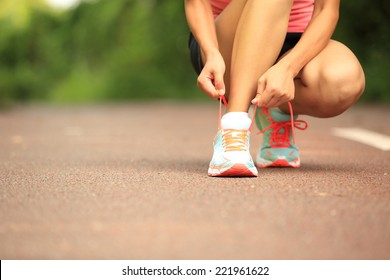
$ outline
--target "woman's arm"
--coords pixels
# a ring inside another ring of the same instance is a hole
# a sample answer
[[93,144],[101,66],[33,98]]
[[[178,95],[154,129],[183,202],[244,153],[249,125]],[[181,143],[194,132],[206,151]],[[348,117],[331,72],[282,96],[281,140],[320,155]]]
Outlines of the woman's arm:
[[223,79],[225,68],[225,64],[221,54],[220,54],[216,32],[214,19],[211,8],[210,0],[185,0],[185,11],[188,24],[191,31],[200,46],[203,60],[205,65],[201,73],[198,78],[198,87],[213,98],[217,98],[225,93],[225,87]]
[[316,0],[314,5],[314,10],[312,18],[301,38],[295,47],[272,67],[259,79],[258,88],[258,93],[252,101],[252,103],[267,107],[275,107],[294,99],[294,92],[295,90],[293,80],[307,63],[322,51],[328,43],[334,31],[337,24],[339,13],[339,4],[340,0]]
[[339,4],[340,0],[316,0],[314,6],[314,10],[312,18],[301,38],[295,47],[283,58],[278,62],[286,65],[292,72],[294,77],[298,75],[301,69],[313,58],[323,50],[328,43],[336,27],[339,16]]

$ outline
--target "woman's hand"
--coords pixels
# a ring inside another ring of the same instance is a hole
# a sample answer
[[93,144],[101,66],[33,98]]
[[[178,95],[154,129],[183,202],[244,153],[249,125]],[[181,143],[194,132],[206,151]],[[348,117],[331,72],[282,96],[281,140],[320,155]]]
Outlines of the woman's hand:
[[225,94],[225,86],[224,82],[225,64],[222,55],[217,51],[207,56],[205,65],[197,80],[198,87],[212,98],[216,99]]
[[292,72],[286,66],[281,63],[277,63],[268,70],[259,78],[256,97],[252,101],[253,104],[258,104],[259,107],[264,107],[268,108],[272,107],[276,107],[294,99],[295,89],[294,80],[294,76]]

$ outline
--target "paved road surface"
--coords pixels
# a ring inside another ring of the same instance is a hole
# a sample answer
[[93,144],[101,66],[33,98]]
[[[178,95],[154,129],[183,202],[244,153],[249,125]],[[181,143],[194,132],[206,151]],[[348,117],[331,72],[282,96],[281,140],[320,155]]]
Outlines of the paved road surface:
[[[327,120],[305,118],[309,123],[309,130],[297,133],[297,140],[301,148],[302,167],[298,169],[262,169],[258,178],[209,178],[206,173],[217,122],[217,104],[148,103],[141,104],[59,107],[39,105],[16,108],[0,112],[0,259],[390,259],[390,153],[331,135],[332,127],[361,127],[390,136],[390,106],[357,106],[340,117]],[[252,154],[260,142],[260,136],[252,136]]]

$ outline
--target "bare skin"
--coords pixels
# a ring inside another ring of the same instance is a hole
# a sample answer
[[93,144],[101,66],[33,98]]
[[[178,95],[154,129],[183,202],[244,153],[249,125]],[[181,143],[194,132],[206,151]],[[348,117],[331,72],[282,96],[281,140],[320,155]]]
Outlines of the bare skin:
[[277,107],[288,113],[287,101],[291,101],[295,113],[321,117],[331,117],[342,113],[358,100],[364,89],[365,79],[363,71],[356,57],[345,45],[330,39],[334,31],[338,18],[339,0],[316,0],[312,19],[298,44],[278,61],[276,60],[283,43],[287,30],[289,14],[294,0],[233,0],[214,21],[211,12],[209,0],[186,0],[186,13],[189,25],[201,48],[204,67],[198,78],[198,87],[214,99],[224,94],[229,98],[228,112],[247,112],[251,103],[266,107]]

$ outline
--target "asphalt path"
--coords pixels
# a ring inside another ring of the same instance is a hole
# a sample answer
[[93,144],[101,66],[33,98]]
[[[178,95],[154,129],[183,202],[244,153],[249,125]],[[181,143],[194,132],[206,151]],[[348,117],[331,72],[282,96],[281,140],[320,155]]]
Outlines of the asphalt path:
[[[390,259],[390,152],[332,135],[333,127],[358,127],[390,136],[390,106],[357,105],[339,117],[328,119],[302,118],[310,124],[306,131],[297,131],[297,142],[301,150],[302,167],[298,169],[273,168],[260,170],[258,178],[211,178],[207,176],[207,168],[212,152],[212,141],[216,132],[218,107],[216,103],[153,103],[71,106],[35,105],[17,107],[0,112],[0,259]],[[251,150],[254,156],[262,138],[253,132]]]

